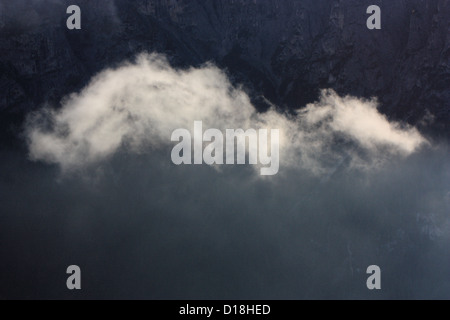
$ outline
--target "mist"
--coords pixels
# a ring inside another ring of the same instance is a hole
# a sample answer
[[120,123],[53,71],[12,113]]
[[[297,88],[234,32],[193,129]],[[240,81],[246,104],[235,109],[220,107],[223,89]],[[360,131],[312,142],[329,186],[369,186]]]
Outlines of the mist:
[[201,68],[177,69],[171,67],[163,55],[153,54],[140,54],[134,62],[128,62],[117,68],[105,70],[99,74],[79,93],[73,93],[66,98],[59,109],[45,108],[29,117],[27,132],[31,159],[59,164],[63,171],[70,171],[101,162],[121,149],[134,153],[145,153],[171,144],[170,136],[173,131],[180,128],[192,128],[195,121],[201,120],[205,127],[220,129],[280,129],[280,157],[283,166],[303,168],[317,174],[329,173],[330,167],[347,159],[350,166],[363,167],[374,167],[390,157],[410,155],[427,142],[414,127],[390,121],[377,111],[377,99],[367,100],[349,96],[340,97],[332,90],[323,90],[317,102],[309,104],[294,115],[283,114],[274,106],[265,113],[258,113],[243,89],[232,85],[225,73],[210,63]]
[[[339,171],[326,180],[313,176],[309,172],[296,170],[287,175],[280,175],[269,181],[255,178],[253,170],[247,167],[231,167],[221,174],[211,167],[199,166],[178,167],[167,161],[168,153],[141,155],[121,153],[87,172],[62,178],[58,167],[26,161],[23,154],[2,156],[1,191],[2,233],[1,268],[2,278],[1,296],[21,298],[84,298],[207,299],[257,299],[436,298],[449,298],[449,216],[450,196],[448,150],[444,148],[416,154],[405,160],[391,163],[372,173]],[[69,292],[65,287],[65,270],[71,263],[81,266],[83,290],[78,293]],[[382,291],[372,292],[367,290],[365,269],[372,264],[380,265],[382,272]]]
[[[174,69],[160,55],[143,55],[135,61],[100,73],[82,91],[66,97],[59,106],[48,107],[30,115],[24,126],[24,151],[1,148],[0,195],[1,228],[0,237],[1,298],[248,299],[417,299],[450,298],[450,254],[447,246],[450,239],[450,174],[448,142],[422,136],[414,127],[392,121],[377,111],[376,98],[341,97],[325,89],[315,102],[293,114],[285,114],[274,107],[266,113],[256,112],[244,90],[231,85],[225,73],[212,65],[182,70]],[[251,166],[227,166],[220,169],[208,166],[176,166],[170,160],[172,130],[192,126],[194,120],[203,120],[210,128],[273,128],[282,130],[280,145],[280,174],[263,180]],[[73,263],[82,269],[82,291],[71,292],[66,289],[66,267]],[[366,268],[374,263],[382,269],[382,291],[368,291]]]

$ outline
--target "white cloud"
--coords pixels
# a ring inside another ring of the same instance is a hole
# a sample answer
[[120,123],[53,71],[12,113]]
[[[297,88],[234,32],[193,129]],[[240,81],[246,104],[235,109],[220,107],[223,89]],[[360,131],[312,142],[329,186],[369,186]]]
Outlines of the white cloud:
[[332,90],[325,90],[317,103],[311,104],[293,116],[284,115],[274,110],[258,114],[243,90],[233,87],[224,73],[213,65],[183,70],[172,69],[163,56],[142,54],[132,63],[128,63],[118,68],[104,71],[92,79],[85,89],[66,98],[59,109],[41,111],[28,119],[27,134],[31,159],[58,164],[65,171],[101,162],[122,148],[132,153],[147,152],[155,148],[172,146],[170,139],[172,131],[179,128],[191,129],[195,120],[202,120],[205,127],[224,130],[228,128],[280,129],[280,166],[304,168],[316,174],[328,172],[345,159],[350,158],[350,164],[362,167],[374,166],[390,155],[408,155],[416,151],[425,140],[416,129],[388,121],[376,108],[376,101],[366,101],[352,97],[340,97]]

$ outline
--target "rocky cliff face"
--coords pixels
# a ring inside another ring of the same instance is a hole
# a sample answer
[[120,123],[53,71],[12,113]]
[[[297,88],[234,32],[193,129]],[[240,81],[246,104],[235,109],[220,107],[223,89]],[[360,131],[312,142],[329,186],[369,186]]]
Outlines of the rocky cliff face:
[[[345,0],[213,0],[160,0],[114,1],[92,0],[77,1],[82,11],[82,30],[67,30],[66,25],[66,8],[73,2],[64,0],[26,1],[0,0],[0,107],[2,114],[17,113],[36,108],[45,103],[57,104],[63,96],[84,86],[92,75],[106,67],[112,66],[143,51],[155,51],[166,53],[173,64],[181,67],[201,64],[211,60],[226,69],[235,82],[243,84],[248,90],[257,106],[264,109],[268,100],[283,108],[299,108],[316,99],[320,88],[334,88],[340,95],[349,94],[366,97],[378,96],[382,111],[391,117],[414,123],[421,121],[428,114],[434,115],[435,128],[448,132],[450,120],[450,34],[449,30],[450,0],[399,0],[389,1]],[[382,30],[368,30],[366,8],[373,4],[380,5],[382,12]]]

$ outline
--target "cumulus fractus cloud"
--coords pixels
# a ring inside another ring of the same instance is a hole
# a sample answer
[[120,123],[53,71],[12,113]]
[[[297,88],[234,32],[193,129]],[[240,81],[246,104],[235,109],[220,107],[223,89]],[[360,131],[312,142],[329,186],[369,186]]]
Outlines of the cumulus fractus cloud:
[[155,148],[171,148],[171,133],[178,128],[192,128],[194,121],[202,121],[205,126],[222,130],[231,128],[240,129],[280,129],[280,171],[284,167],[296,167],[308,170],[315,174],[325,173],[338,163],[348,158],[351,165],[366,168],[378,164],[389,155],[408,155],[416,151],[425,140],[416,129],[389,121],[377,111],[377,103],[352,97],[340,97],[332,90],[323,90],[318,102],[308,105],[294,115],[286,115],[272,109],[264,113],[258,113],[243,90],[232,86],[225,73],[210,64],[197,68],[178,70],[171,67],[163,56],[156,54],[141,54],[134,62],[101,72],[79,93],[74,93],[66,98],[59,109],[44,109],[29,117],[27,128],[29,151],[32,159],[60,165],[64,172],[101,162],[119,150],[124,150],[135,153],[148,152]]

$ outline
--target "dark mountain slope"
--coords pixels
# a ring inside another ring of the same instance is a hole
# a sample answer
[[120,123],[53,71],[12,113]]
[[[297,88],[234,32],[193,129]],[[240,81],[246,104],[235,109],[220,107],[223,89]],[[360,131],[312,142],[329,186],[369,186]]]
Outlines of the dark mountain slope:
[[[62,0],[30,1],[12,1],[0,0],[0,107],[3,115],[37,108],[46,102],[57,104],[64,95],[84,86],[92,75],[106,67],[112,66],[143,51],[156,51],[167,54],[172,63],[178,66],[199,65],[210,60],[227,69],[234,82],[244,84],[257,106],[263,109],[266,103],[262,96],[283,108],[298,108],[316,99],[320,88],[334,88],[340,95],[349,94],[366,97],[377,96],[381,103],[381,110],[391,117],[415,124],[430,112],[435,118],[434,128],[442,132],[448,131],[450,120],[450,34],[449,30],[450,4],[448,0],[377,1],[343,0],[326,1],[228,0],[203,1],[197,0],[77,1],[82,10],[82,30],[66,30],[66,7],[73,2]],[[382,9],[382,30],[367,30],[366,25],[366,7],[377,3]]]

